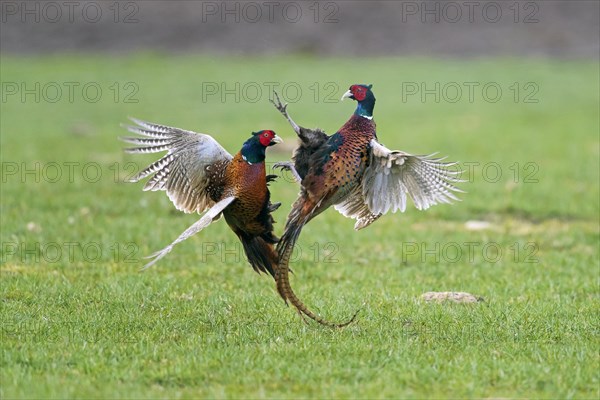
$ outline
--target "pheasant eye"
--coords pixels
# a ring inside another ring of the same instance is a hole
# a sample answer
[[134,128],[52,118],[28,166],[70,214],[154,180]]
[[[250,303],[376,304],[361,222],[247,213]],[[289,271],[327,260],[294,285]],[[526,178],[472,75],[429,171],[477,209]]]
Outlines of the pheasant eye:
[[268,137],[269,135],[267,131],[266,133],[264,133],[263,137],[264,135],[264,137]]

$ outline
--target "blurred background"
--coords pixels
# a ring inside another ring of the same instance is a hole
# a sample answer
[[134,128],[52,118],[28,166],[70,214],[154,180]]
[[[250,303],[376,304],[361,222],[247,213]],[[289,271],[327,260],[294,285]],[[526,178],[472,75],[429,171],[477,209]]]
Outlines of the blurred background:
[[[72,150],[70,157],[82,162],[129,162],[115,143],[119,125],[129,114],[214,133],[233,151],[239,146],[240,134],[268,124],[292,139],[273,150],[273,158],[288,158],[296,142],[287,126],[268,101],[276,89],[300,124],[317,125],[331,132],[339,127],[353,106],[336,104],[350,83],[372,83],[378,100],[376,116],[384,143],[424,154],[439,148],[466,162],[477,162],[467,179],[492,186],[478,197],[489,207],[497,203],[500,184],[512,176],[514,196],[503,198],[501,208],[539,214],[533,202],[525,201],[543,185],[522,185],[526,173],[553,173],[557,167],[541,146],[555,146],[553,150],[573,156],[572,173],[589,174],[578,152],[596,148],[600,3],[596,1],[308,1],[79,1],[66,3],[50,1],[5,1],[1,2],[2,154],[5,159],[52,161],[65,147]],[[581,207],[565,199],[547,204],[554,214],[581,212]],[[23,171],[9,166],[9,181]],[[498,183],[492,173],[498,167],[487,163],[500,163]],[[116,175],[127,175],[120,164]],[[574,190],[586,188],[573,182]]]
[[50,54],[56,52],[79,52],[115,54],[125,54],[137,51],[158,51],[172,53],[205,53],[227,55],[261,55],[302,54],[322,57],[359,55],[380,56],[424,56],[447,57],[514,56],[524,57],[597,58],[599,52],[598,41],[599,3],[595,1],[455,1],[279,1],[275,2],[261,1],[79,1],[66,5],[59,2],[20,2],[2,1],[2,51],[11,54]]

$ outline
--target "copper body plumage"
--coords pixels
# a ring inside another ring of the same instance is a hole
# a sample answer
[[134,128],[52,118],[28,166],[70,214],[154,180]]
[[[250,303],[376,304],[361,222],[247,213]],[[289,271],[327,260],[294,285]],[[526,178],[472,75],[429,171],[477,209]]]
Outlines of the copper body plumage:
[[301,316],[306,316],[324,325],[340,328],[351,323],[356,317],[356,312],[348,321],[341,323],[332,323],[311,312],[298,298],[292,290],[289,280],[289,262],[294,246],[300,235],[303,226],[332,205],[345,216],[356,219],[355,230],[363,229],[388,212],[405,211],[407,195],[411,197],[417,209],[427,209],[430,205],[458,200],[453,192],[461,191],[453,185],[461,180],[456,176],[461,173],[452,167],[457,163],[444,163],[441,159],[430,156],[415,156],[404,152],[389,150],[378,142],[373,113],[375,98],[370,85],[352,85],[344,95],[358,102],[356,111],[344,125],[333,135],[329,136],[320,129],[311,130],[297,125],[287,113],[287,105],[283,105],[276,94],[274,104],[288,121],[300,139],[300,144],[293,157],[294,163],[279,163],[280,167],[290,169],[301,185],[300,193],[288,217],[283,235],[277,246],[279,261],[276,279],[279,292],[292,303]]
[[255,271],[269,273],[274,277],[277,259],[274,246],[278,239],[273,233],[273,220],[271,213],[281,204],[271,204],[267,182],[274,177],[265,175],[265,148],[282,141],[272,130],[254,132],[236,155],[232,156],[210,136],[167,126],[131,119],[138,126],[124,126],[131,132],[142,136],[121,138],[125,141],[141,146],[125,150],[130,153],[150,153],[167,151],[166,155],[152,164],[132,179],[133,183],[151,175],[143,190],[164,190],[178,209],[187,213],[207,211],[200,220],[190,227],[168,246],[150,256],[153,260],[144,267],[147,268],[169,253],[176,244],[188,238],[223,216],[230,227],[242,242],[248,260]]

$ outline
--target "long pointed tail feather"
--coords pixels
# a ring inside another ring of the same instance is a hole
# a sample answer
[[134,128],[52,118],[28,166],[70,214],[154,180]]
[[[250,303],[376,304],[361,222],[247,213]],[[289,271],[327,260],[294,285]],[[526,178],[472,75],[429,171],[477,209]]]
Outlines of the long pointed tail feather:
[[166,247],[146,257],[148,259],[153,259],[149,262],[140,270],[145,270],[149,268],[170,252],[175,245],[185,240],[199,232],[215,221],[220,214],[235,198],[234,196],[229,196],[219,201],[210,209],[195,223],[189,227],[174,241]]
[[357,310],[354,314],[348,321],[341,323],[334,323],[326,320],[312,312],[296,295],[291,287],[289,280],[289,263],[293,249],[300,235],[303,226],[307,223],[309,218],[302,215],[302,199],[299,199],[294,206],[287,223],[285,232],[277,246],[277,251],[279,255],[279,262],[276,271],[276,276],[277,290],[286,302],[289,300],[301,316],[306,316],[320,324],[335,328],[345,327],[353,322],[361,309]]

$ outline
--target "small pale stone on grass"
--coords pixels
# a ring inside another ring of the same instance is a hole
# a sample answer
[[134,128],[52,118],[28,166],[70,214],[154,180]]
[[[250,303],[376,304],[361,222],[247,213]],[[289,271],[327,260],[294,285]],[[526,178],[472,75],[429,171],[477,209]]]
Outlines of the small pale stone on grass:
[[486,221],[472,220],[465,222],[465,227],[467,230],[474,231],[489,229],[492,227],[492,224]]
[[483,301],[483,298],[475,296],[469,293],[463,292],[427,292],[421,295],[422,299],[428,302],[440,302],[449,301],[459,303],[473,303]]
[[28,222],[26,226],[26,229],[31,232],[38,233],[40,233],[42,229],[40,225],[34,222]]

